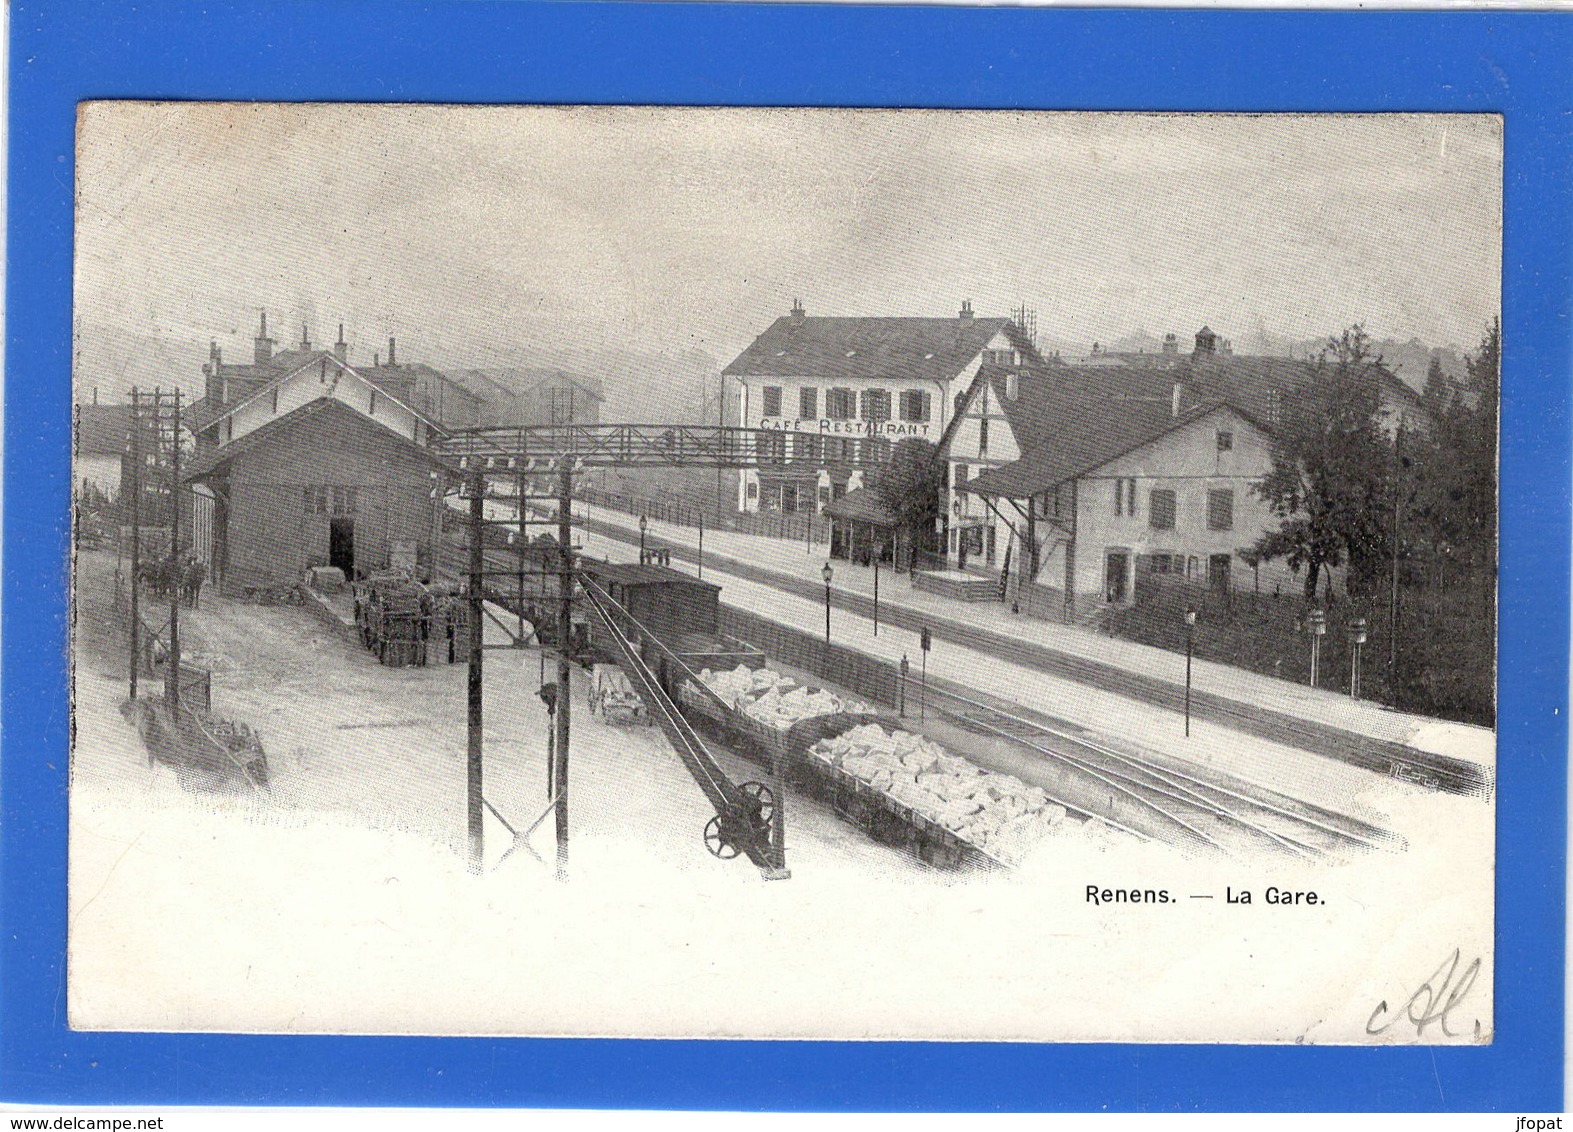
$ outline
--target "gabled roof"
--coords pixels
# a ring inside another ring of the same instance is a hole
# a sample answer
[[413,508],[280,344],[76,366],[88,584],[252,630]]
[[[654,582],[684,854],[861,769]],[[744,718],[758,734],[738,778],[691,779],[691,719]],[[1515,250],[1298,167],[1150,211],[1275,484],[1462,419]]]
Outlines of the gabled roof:
[[130,406],[123,404],[81,404],[76,407],[76,453],[81,456],[120,456],[128,451],[130,425]]
[[864,486],[849,492],[840,499],[828,504],[824,509],[824,514],[833,518],[865,523],[884,528],[895,528],[899,523],[881,503],[878,496],[870,487]]
[[1082,476],[1173,431],[1229,409],[1259,428],[1256,421],[1233,405],[1218,401],[1190,407],[1174,418],[1170,407],[1144,401],[1130,403],[1124,411],[1099,413],[1091,404],[1079,412],[1068,410],[1054,439],[1027,451],[1020,460],[987,471],[964,485],[964,490],[978,495],[1023,499]]
[[332,351],[291,351],[284,355],[275,355],[275,358],[286,356],[291,358],[291,364],[271,381],[253,390],[246,396],[221,407],[209,423],[220,420],[259,398],[275,386],[308,369],[313,363],[330,364],[364,382],[434,430],[445,431],[441,425],[409,404],[399,392],[390,389],[340,359]]
[[816,377],[831,380],[877,380],[916,379],[950,381],[998,334],[1012,325],[1007,318],[806,317],[788,316],[779,318],[722,372],[730,376]]
[[448,468],[448,464],[432,451],[380,422],[357,411],[334,398],[323,396],[268,422],[221,447],[199,453],[182,477],[188,482],[204,479],[221,470],[235,459],[264,445],[306,420],[318,416],[338,416],[347,421],[360,423],[382,431],[397,444],[421,456],[440,468]]
[[451,371],[449,375],[452,380],[472,389],[472,395],[477,395],[484,400],[492,400],[500,396],[510,398],[531,394],[543,386],[571,386],[595,401],[605,401],[600,384],[595,378],[552,367],[495,367],[484,369],[464,369]]

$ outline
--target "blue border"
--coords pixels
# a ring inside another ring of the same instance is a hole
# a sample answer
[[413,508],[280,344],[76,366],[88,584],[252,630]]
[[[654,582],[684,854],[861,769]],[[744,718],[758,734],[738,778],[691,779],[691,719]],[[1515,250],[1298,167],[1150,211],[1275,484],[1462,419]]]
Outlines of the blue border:
[[[0,1097],[47,1103],[624,1106],[756,1109],[1561,1110],[1569,589],[1569,272],[1573,209],[1573,22],[1564,14],[1486,13],[1414,14],[922,9],[615,4],[314,2],[217,4],[24,1],[13,6],[3,581],[3,759],[0,769]],[[64,1029],[67,692],[65,662],[74,103],[92,97],[932,106],[1123,109],[1496,111],[1506,115],[1507,155],[1497,994],[1497,1042],[1487,1049],[1389,1049],[466,1040],[80,1034]]]

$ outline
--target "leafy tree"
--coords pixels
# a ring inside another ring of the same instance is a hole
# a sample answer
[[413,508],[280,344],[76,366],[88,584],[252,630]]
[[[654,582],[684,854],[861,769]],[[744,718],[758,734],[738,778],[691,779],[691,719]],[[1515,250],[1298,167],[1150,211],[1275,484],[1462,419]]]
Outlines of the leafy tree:
[[925,547],[929,545],[940,511],[940,499],[945,480],[945,464],[937,447],[928,441],[917,438],[906,438],[893,448],[891,461],[868,476],[868,485],[883,508],[895,518],[898,528],[907,532],[913,546]]
[[1310,380],[1287,397],[1272,442],[1273,469],[1253,488],[1283,522],[1278,530],[1265,534],[1250,550],[1261,560],[1285,558],[1293,568],[1305,570],[1305,597],[1311,601],[1325,569],[1349,563],[1351,590],[1365,593],[1379,569],[1387,539],[1386,513],[1390,502],[1391,447],[1376,418],[1381,405],[1378,383],[1380,358],[1371,356],[1369,338],[1358,324],[1329,339]]
[[1416,526],[1443,561],[1465,569],[1495,569],[1496,558],[1497,504],[1497,455],[1501,340],[1499,320],[1492,319],[1476,352],[1466,357],[1467,376],[1462,388],[1434,412],[1431,434],[1415,445],[1417,467],[1414,512]]

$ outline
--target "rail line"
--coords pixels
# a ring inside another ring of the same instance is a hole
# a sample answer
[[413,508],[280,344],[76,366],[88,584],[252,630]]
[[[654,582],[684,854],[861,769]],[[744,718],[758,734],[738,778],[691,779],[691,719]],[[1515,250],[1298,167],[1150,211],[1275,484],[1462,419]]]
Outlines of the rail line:
[[960,727],[998,737],[1080,771],[1160,820],[1176,833],[1175,839],[1235,856],[1244,851],[1274,850],[1304,859],[1324,858],[1352,848],[1366,850],[1394,845],[1394,835],[1361,820],[1286,796],[1248,793],[1244,784],[1229,785],[1170,767],[1162,767],[1062,726],[1019,706],[987,702],[944,681],[928,681],[927,705]]

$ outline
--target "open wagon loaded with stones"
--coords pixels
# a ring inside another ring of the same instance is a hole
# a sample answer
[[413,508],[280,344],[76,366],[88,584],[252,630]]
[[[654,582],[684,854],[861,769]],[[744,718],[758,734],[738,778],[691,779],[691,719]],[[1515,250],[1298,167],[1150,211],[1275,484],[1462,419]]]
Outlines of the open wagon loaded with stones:
[[1042,790],[1008,774],[986,770],[875,710],[871,705],[804,684],[768,668],[703,671],[678,690],[682,708],[698,716],[741,753],[772,765],[784,766],[794,785],[832,806],[837,814],[882,843],[909,849],[927,864],[949,868],[968,862],[1006,868],[1017,866],[1045,837],[1070,829],[1066,809]]

